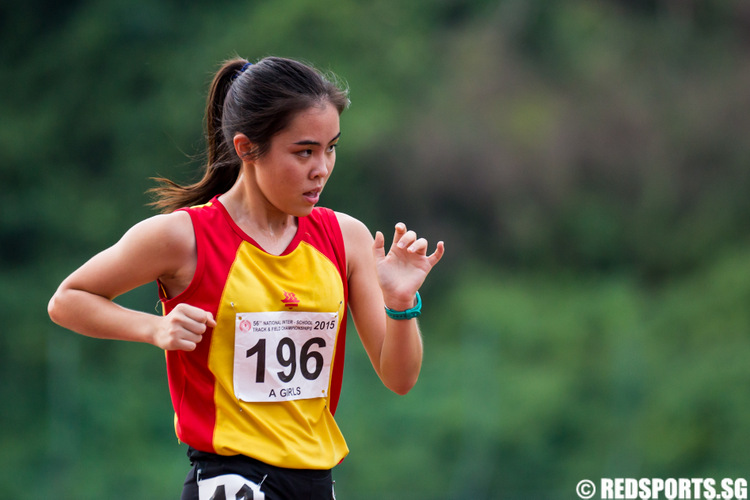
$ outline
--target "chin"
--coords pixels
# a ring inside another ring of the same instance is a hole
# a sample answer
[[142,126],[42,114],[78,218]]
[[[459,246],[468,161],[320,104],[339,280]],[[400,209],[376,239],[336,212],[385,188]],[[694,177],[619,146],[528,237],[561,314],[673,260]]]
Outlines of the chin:
[[311,205],[313,206],[303,207],[305,208],[300,208],[290,213],[294,216],[297,217],[305,217],[311,214],[311,213],[315,207],[315,205]]

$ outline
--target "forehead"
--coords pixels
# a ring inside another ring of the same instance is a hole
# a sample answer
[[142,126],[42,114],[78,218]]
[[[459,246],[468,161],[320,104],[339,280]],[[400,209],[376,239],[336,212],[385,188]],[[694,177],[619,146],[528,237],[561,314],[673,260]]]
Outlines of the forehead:
[[279,137],[294,142],[301,139],[328,144],[339,132],[339,114],[336,108],[330,103],[326,103],[325,105],[308,108],[297,113],[290,121],[288,126],[278,134]]

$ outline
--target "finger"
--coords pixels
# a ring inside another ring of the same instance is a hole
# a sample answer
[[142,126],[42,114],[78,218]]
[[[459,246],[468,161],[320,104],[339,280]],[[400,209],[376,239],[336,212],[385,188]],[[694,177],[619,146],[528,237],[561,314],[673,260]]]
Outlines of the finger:
[[419,238],[406,249],[410,253],[417,253],[426,254],[428,243],[425,238]]
[[[184,320],[179,322],[180,327],[186,332],[195,335],[199,337],[205,333],[207,329],[207,325],[200,321],[194,320],[190,318],[185,318]],[[185,338],[189,335],[184,335]]]
[[214,327],[216,324],[212,317],[211,313],[198,308],[193,308],[193,310],[179,310],[175,309],[176,313],[172,319],[174,327],[195,335],[201,336],[207,331],[209,327]]
[[197,343],[182,339],[182,340],[175,342],[173,349],[169,349],[171,350],[192,351],[197,348]]
[[211,313],[200,308],[187,304],[180,304],[180,312],[186,317],[191,320],[204,324],[208,324],[214,321]]
[[372,248],[374,257],[376,261],[381,259],[385,257],[384,242],[384,236],[380,231],[376,231],[375,237]]
[[400,239],[397,244],[398,248],[402,249],[406,248],[417,240],[417,236],[415,232],[410,230],[405,233]]
[[200,343],[203,339],[203,335],[201,334],[193,334],[185,337],[185,340],[196,344]]
[[400,240],[406,232],[406,227],[404,223],[400,222],[395,225],[393,241],[391,247],[397,246]]
[[444,241],[439,241],[436,248],[435,252],[428,257],[428,261],[432,267],[433,266],[436,265],[441,259],[444,254]]
[[164,347],[165,350],[178,350],[191,351],[196,349],[198,344],[202,339],[202,335],[192,333],[184,329],[176,333],[175,331],[171,339],[170,338]]
[[203,338],[202,334],[195,333],[185,330],[183,334],[179,336],[179,342],[188,343],[196,345],[201,342]]

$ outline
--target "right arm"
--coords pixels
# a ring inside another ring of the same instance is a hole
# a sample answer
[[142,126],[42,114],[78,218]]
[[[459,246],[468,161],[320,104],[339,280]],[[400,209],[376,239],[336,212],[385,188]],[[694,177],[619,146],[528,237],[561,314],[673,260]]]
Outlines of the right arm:
[[93,257],[63,281],[49,302],[48,313],[55,323],[84,335],[99,338],[135,341],[149,343],[166,350],[193,350],[208,327],[216,326],[211,313],[186,304],[180,304],[165,317],[125,308],[113,302],[117,296],[147,283],[160,280],[172,297],[186,288],[195,270],[197,259],[195,239],[189,215],[183,211],[166,215],[159,215],[145,220],[132,227],[116,244]]

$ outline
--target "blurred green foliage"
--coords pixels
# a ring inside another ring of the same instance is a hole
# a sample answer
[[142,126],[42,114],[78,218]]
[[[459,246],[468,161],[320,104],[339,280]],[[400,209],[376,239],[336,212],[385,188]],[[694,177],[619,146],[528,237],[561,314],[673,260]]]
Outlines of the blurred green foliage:
[[[177,498],[188,464],[174,436],[162,353],[150,347],[82,338],[50,324],[45,303],[66,274],[149,214],[144,193],[158,174],[185,181],[197,175],[202,145],[201,122],[207,84],[219,62],[236,54],[253,60],[271,54],[299,58],[338,74],[350,86],[352,106],[342,117],[343,134],[336,172],[325,193],[324,204],[362,219],[375,231],[402,219],[433,241],[445,239],[448,252],[424,288],[425,367],[418,386],[402,399],[380,385],[352,330],[339,420],[353,452],[335,471],[340,499],[569,499],[579,479],[609,477],[743,477],[749,469],[750,307],[750,93],[750,9],[744,0],[511,0],[319,1],[236,2],[37,0],[0,5],[0,196],[0,315],[6,326],[0,341],[2,457],[0,461],[0,490],[6,498]],[[156,287],[143,287],[117,300],[130,307],[153,310]]]

